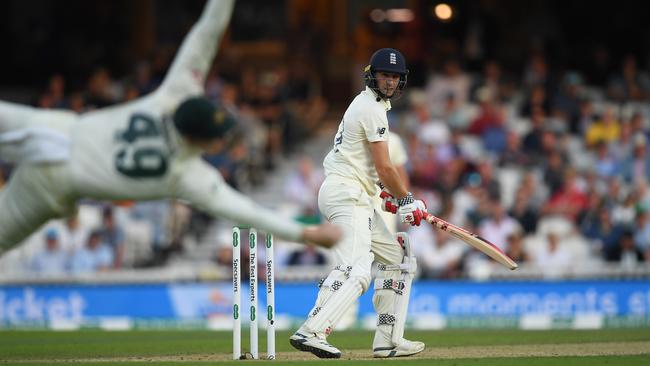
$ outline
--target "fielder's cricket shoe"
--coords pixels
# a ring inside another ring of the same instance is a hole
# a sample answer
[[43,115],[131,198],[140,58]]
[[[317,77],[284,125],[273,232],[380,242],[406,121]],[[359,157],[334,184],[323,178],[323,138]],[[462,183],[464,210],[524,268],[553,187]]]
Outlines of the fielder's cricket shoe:
[[402,357],[407,356],[413,355],[421,352],[425,349],[425,345],[423,342],[415,341],[411,341],[404,339],[399,345],[390,347],[378,347],[373,349],[373,357],[378,358]]
[[293,347],[301,351],[309,352],[320,358],[341,358],[341,351],[327,342],[324,338],[320,337],[313,333],[302,332],[299,330],[290,337],[290,342]]

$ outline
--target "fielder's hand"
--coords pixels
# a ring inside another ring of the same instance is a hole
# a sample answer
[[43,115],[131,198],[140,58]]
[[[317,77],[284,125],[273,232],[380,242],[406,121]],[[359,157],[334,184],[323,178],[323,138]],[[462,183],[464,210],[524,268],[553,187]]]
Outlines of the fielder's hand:
[[415,200],[410,192],[406,195],[408,196],[403,197],[398,200],[399,207],[396,213],[399,215],[401,223],[408,223],[412,226],[418,226],[420,225],[426,211],[426,206],[423,201],[419,200]]
[[327,223],[316,226],[306,227],[303,231],[301,240],[306,244],[314,245],[326,248],[330,248],[336,245],[341,238],[343,234],[342,230],[338,226],[328,223]]

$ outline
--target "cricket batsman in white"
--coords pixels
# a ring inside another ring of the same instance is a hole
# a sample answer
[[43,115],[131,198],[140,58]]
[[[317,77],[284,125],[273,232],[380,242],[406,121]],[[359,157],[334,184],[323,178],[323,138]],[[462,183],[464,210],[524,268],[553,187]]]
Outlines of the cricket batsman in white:
[[389,156],[387,111],[391,108],[390,99],[400,96],[406,84],[408,72],[404,58],[400,52],[389,47],[375,51],[365,71],[366,88],[355,98],[346,111],[335,138],[333,147],[324,160],[326,178],[319,191],[319,208],[328,221],[343,227],[344,237],[333,252],[338,265],[321,284],[316,303],[305,322],[290,338],[290,343],[299,350],[309,352],[321,358],[340,358],[342,353],[326,340],[346,311],[371,284],[371,268],[373,261],[377,261],[379,271],[374,283],[373,301],[377,315],[377,326],[373,343],[373,356],[381,358],[413,355],[424,350],[425,343],[403,339],[411,284],[417,267],[406,233],[392,234],[376,209],[372,198],[377,194],[377,183],[382,182],[387,198],[383,206],[390,210],[391,205],[402,221],[419,226],[425,209],[424,202],[414,199]]
[[8,183],[0,193],[0,252],[12,248],[50,219],[65,216],[72,212],[77,201],[83,198],[102,200],[153,200],[171,198],[185,201],[209,214],[226,218],[243,225],[251,225],[289,240],[329,247],[335,244],[341,235],[340,229],[330,224],[306,227],[263,208],[227,185],[218,172],[200,159],[203,151],[217,149],[223,144],[234,121],[220,108],[203,97],[205,77],[213,61],[218,45],[230,18],[233,7],[233,0],[209,0],[200,18],[184,40],[161,86],[151,94],[131,102],[82,114],[65,111],[43,110],[0,101],[0,158],[18,164]]

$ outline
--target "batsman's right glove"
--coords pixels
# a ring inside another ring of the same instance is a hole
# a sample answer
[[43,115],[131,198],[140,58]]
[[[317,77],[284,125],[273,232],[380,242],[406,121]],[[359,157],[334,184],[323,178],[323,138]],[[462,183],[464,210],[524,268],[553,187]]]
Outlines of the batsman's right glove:
[[423,218],[426,211],[426,206],[422,200],[415,200],[410,192],[404,197],[398,199],[398,203],[399,207],[397,213],[400,217],[400,221],[403,223],[408,223],[412,226],[419,226]]

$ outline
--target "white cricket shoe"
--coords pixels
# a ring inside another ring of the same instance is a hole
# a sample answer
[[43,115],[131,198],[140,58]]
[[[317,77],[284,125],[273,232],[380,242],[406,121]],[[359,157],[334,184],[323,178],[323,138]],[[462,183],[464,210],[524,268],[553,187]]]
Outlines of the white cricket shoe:
[[413,355],[422,352],[425,348],[425,343],[418,341],[412,341],[404,339],[399,345],[391,347],[378,347],[373,349],[373,357],[378,358],[403,357]]
[[320,358],[341,358],[341,351],[327,342],[325,338],[321,337],[314,333],[301,332],[300,329],[289,338],[290,342],[293,347],[301,351],[309,352]]

